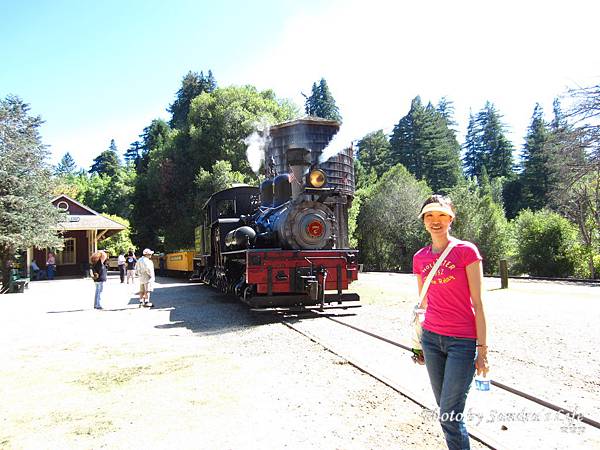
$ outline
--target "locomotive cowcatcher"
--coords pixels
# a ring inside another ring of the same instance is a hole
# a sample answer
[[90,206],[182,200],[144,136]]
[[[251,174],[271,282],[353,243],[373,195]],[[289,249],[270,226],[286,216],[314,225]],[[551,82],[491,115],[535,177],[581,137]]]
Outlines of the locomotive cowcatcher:
[[271,142],[265,153],[268,177],[259,187],[238,186],[215,193],[205,204],[202,213],[201,225],[196,229],[196,242],[195,277],[226,292],[235,293],[243,301],[255,308],[270,307],[307,306],[359,301],[358,294],[344,292],[358,276],[357,250],[348,249],[347,217],[353,191],[353,164],[349,160],[350,149],[319,165],[320,153],[340,126],[336,122],[311,118],[306,118],[270,128]]

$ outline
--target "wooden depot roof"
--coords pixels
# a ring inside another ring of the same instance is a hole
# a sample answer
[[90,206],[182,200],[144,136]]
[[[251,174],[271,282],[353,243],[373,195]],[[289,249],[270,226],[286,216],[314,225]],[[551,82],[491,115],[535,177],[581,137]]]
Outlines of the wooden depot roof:
[[90,208],[84,205],[64,194],[61,194],[52,200],[53,204],[58,205],[63,202],[70,206],[67,210],[67,220],[58,223],[58,228],[63,231],[92,230],[104,231],[103,235],[106,237],[113,235],[125,229],[125,226],[109,218],[104,216]]

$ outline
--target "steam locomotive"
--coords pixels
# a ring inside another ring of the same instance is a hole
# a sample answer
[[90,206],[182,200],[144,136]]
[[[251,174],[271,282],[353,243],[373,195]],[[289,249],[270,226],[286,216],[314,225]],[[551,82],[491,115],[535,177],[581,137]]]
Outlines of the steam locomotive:
[[359,300],[358,295],[344,292],[358,276],[357,251],[348,248],[348,209],[351,203],[354,188],[353,177],[352,150],[347,149],[323,163],[318,162],[322,151],[340,127],[337,122],[312,118],[306,118],[270,127],[270,143],[265,149],[268,177],[259,187],[238,186],[215,193],[204,205],[201,224],[196,230],[195,277],[224,291],[234,293],[243,301],[254,308],[322,305],[333,302],[339,303]]

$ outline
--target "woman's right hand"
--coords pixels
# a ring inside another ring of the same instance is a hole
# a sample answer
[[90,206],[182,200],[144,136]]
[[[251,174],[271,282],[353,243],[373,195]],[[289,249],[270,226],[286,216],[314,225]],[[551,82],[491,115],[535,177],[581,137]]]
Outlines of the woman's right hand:
[[487,348],[478,348],[477,353],[477,357],[475,362],[476,374],[486,376],[489,371],[489,366],[487,358]]

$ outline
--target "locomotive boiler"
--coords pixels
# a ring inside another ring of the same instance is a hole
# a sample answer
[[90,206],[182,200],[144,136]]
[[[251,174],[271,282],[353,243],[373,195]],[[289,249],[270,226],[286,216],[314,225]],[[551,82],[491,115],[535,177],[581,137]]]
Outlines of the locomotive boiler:
[[351,203],[353,191],[353,168],[350,149],[324,163],[319,163],[320,153],[340,126],[336,122],[308,118],[271,127],[272,140],[265,152],[267,178],[260,187],[238,186],[214,194],[204,206],[203,223],[197,230],[197,274],[200,279],[226,292],[233,292],[252,307],[324,305],[333,302],[339,303],[359,300],[356,294],[344,292],[352,281],[358,279],[357,251],[348,248],[347,211]]

